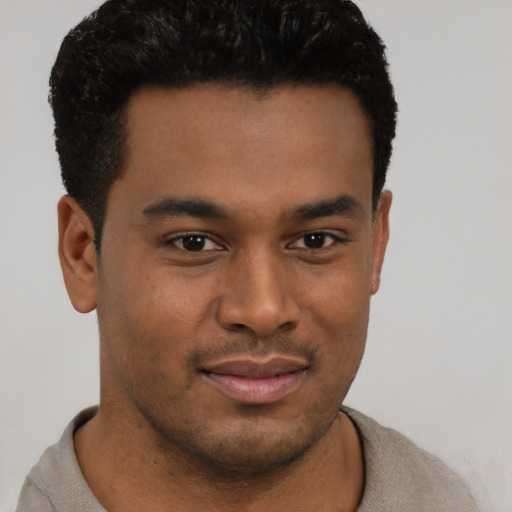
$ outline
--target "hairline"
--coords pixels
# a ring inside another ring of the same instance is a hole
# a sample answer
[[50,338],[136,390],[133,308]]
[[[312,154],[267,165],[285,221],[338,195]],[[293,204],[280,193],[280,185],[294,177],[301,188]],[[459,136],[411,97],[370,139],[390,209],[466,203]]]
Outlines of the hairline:
[[[135,96],[145,91],[157,90],[162,91],[174,91],[189,90],[199,87],[215,86],[226,91],[240,90],[254,95],[259,99],[263,100],[269,98],[273,93],[287,88],[306,87],[318,88],[333,87],[347,91],[353,96],[369,124],[372,150],[372,217],[377,209],[378,197],[374,198],[375,166],[376,162],[375,131],[375,121],[364,106],[359,95],[349,87],[333,81],[316,81],[287,80],[258,84],[242,81],[224,79],[217,80],[198,80],[180,85],[149,82],[141,85],[129,93],[126,99],[112,116],[116,118],[112,141],[116,143],[119,151],[119,158],[113,173],[115,177],[104,191],[103,202],[103,208],[99,219],[93,222],[94,234],[94,244],[99,257],[103,231],[108,212],[110,191],[115,183],[123,177],[126,171],[126,164],[129,157],[128,134],[128,114],[129,106]],[[94,225],[100,221],[100,226]]]

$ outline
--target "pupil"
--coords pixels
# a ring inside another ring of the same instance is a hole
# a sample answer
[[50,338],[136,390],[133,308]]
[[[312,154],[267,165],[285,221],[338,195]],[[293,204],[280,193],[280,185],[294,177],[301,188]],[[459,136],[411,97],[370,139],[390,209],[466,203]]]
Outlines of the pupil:
[[191,251],[199,251],[203,249],[205,245],[205,241],[206,241],[204,236],[196,235],[191,235],[183,238],[183,246],[186,250]]
[[305,236],[304,240],[306,247],[310,248],[314,248],[314,249],[323,247],[325,242],[325,234],[321,233],[313,233]]

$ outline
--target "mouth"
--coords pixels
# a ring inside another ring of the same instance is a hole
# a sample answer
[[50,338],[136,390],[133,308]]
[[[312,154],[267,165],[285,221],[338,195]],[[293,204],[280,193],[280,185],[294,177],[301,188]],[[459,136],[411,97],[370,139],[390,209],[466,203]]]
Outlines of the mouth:
[[307,362],[301,359],[275,356],[264,360],[250,359],[234,359],[220,362],[207,367],[201,371],[207,381],[228,397],[242,404],[269,404],[281,400],[299,387],[306,373],[308,366]]

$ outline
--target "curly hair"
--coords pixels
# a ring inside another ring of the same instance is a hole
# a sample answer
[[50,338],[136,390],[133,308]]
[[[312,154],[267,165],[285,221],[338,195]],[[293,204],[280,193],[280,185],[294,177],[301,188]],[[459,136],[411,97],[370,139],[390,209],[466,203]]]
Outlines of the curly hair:
[[109,0],[68,33],[62,44],[50,77],[50,102],[54,112],[56,145],[64,184],[69,194],[74,197],[89,215],[95,230],[95,241],[99,248],[109,189],[122,174],[125,154],[124,112],[130,97],[144,86],[183,88],[199,83],[227,83],[258,90],[289,84],[335,84],[353,91],[370,121],[373,135],[373,204],[375,208],[384,184],[395,132],[397,107],[389,76],[384,45],[353,2],[343,0]]

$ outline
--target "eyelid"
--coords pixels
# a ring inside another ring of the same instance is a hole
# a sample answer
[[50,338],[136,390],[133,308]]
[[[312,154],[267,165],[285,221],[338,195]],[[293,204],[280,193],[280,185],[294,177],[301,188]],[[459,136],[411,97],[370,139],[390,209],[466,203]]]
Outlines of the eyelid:
[[286,246],[288,247],[295,248],[292,246],[301,240],[308,235],[321,234],[332,239],[331,243],[329,243],[324,246],[320,248],[299,247],[297,248],[312,251],[319,251],[327,249],[332,245],[345,244],[348,240],[346,236],[341,236],[332,232],[333,231],[322,229],[316,230],[310,230],[302,233],[295,237],[295,239]]
[[[200,231],[189,231],[187,232],[183,232],[170,236],[166,236],[162,241],[162,246],[173,246],[179,250],[187,253],[194,254],[209,253],[226,249],[223,245],[211,235]],[[204,249],[196,251],[189,251],[183,247],[179,247],[176,242],[190,236],[204,237],[208,241],[209,241],[217,246],[215,249]]]
[[[226,249],[225,244],[221,243],[217,238],[208,233],[197,231],[185,231],[187,232],[176,233],[164,237],[159,245],[166,246],[174,246],[177,250],[188,253],[199,255],[202,253],[210,253]],[[311,251],[319,251],[327,249],[332,245],[345,244],[349,241],[345,234],[340,235],[332,232],[332,230],[322,229],[305,231],[295,236],[292,241],[286,244],[286,248],[296,248]],[[190,251],[180,246],[175,243],[189,236],[194,236],[203,237],[208,241],[216,245],[216,248],[210,249],[203,249],[196,251]],[[320,248],[310,248],[305,246],[301,247],[293,247],[308,235],[313,235],[316,234],[321,234],[332,241]]]

